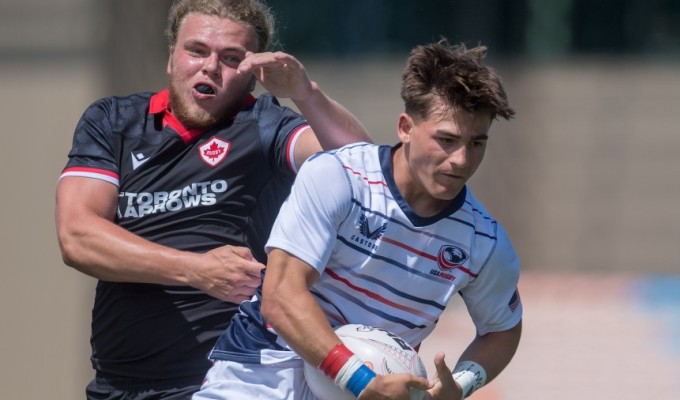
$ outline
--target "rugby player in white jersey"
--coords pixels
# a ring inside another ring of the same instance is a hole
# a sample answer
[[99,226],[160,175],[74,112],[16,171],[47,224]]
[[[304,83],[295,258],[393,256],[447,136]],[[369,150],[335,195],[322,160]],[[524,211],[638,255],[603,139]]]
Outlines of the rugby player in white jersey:
[[[369,144],[354,144],[310,158],[301,168],[290,195],[279,214],[266,247],[269,258],[262,287],[251,301],[245,301],[209,356],[214,363],[195,399],[275,398],[280,399],[316,399],[303,379],[303,360],[317,366],[338,385],[360,399],[410,399],[410,389],[426,390],[425,399],[462,399],[496,377],[509,364],[517,349],[521,333],[522,307],[518,292],[519,260],[503,228],[471,193],[466,183],[482,162],[493,119],[514,117],[500,79],[493,69],[483,64],[486,47],[453,46],[444,40],[413,49],[403,73],[401,94],[406,106],[397,123],[398,144],[392,147]],[[435,356],[436,375],[428,379],[407,374],[377,375],[342,343],[332,329],[343,324],[358,323],[387,329],[417,348],[434,328],[446,305],[455,293],[460,293],[478,333],[462,354],[449,354],[453,368],[444,360],[445,348]]]

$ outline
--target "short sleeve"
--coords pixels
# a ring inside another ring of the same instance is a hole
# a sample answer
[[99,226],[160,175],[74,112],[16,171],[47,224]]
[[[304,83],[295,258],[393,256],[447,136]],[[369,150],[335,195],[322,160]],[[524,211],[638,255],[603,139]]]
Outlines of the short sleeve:
[[347,216],[351,207],[352,189],[348,178],[338,159],[330,153],[320,153],[307,160],[301,167],[290,194],[284,203],[274,224],[266,249],[268,253],[274,248],[282,249],[307,263],[321,273],[329,260],[336,240],[338,227]]
[[258,109],[254,116],[257,120],[257,123],[266,147],[272,149],[273,162],[280,170],[285,171],[292,176],[298,171],[293,158],[295,143],[300,134],[309,127],[307,122],[302,115],[287,107],[281,106],[277,99],[266,92],[258,100],[256,105]]
[[462,296],[479,335],[483,335],[487,333],[507,330],[515,326],[522,318],[522,306],[517,287],[519,278],[519,260],[504,229],[498,223],[497,228],[497,242],[487,263],[480,272],[478,277],[459,292]]
[[77,125],[74,133],[72,147],[68,155],[69,159],[61,176],[82,176],[106,180],[118,186],[119,182],[119,172],[116,155],[116,148],[109,118],[107,99],[102,99],[92,104],[82,115]]

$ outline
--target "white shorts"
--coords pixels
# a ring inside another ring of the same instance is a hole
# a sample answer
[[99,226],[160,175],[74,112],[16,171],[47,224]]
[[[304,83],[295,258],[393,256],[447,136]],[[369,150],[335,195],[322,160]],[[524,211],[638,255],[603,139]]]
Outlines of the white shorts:
[[207,373],[200,390],[192,396],[192,400],[234,400],[255,399],[270,400],[274,399],[281,400],[318,400],[316,396],[312,394],[304,378],[303,360],[295,360],[266,365],[258,364],[244,364],[217,360]]

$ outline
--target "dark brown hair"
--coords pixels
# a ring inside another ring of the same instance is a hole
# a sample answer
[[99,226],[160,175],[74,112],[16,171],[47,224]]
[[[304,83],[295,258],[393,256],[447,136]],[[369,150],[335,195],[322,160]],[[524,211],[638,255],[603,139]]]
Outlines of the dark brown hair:
[[416,119],[428,118],[436,105],[435,100],[442,99],[448,108],[452,107],[471,112],[483,111],[490,113],[493,119],[500,117],[507,119],[514,117],[515,111],[510,107],[500,78],[493,69],[482,63],[487,51],[486,47],[480,46],[469,49],[463,44],[451,46],[445,38],[438,42],[414,48],[409,56],[402,78],[401,96],[404,101],[406,113]]

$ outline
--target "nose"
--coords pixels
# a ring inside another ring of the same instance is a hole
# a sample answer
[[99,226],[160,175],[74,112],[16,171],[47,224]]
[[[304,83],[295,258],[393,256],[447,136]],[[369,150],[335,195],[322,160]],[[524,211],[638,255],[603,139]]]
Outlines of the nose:
[[466,167],[469,161],[469,151],[468,147],[464,145],[460,145],[455,149],[451,152],[448,158],[450,163],[458,168]]
[[206,74],[210,75],[214,75],[219,74],[220,66],[219,58],[217,54],[211,52],[210,56],[206,57],[203,64],[203,70]]

